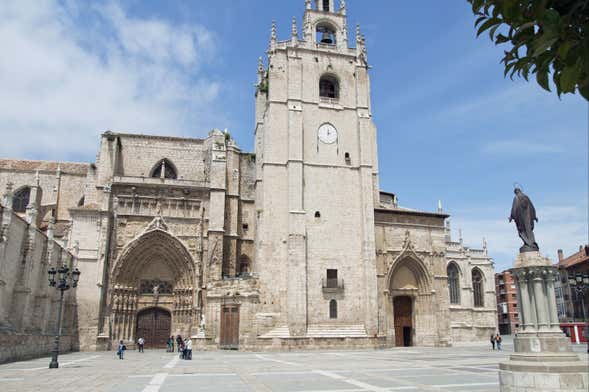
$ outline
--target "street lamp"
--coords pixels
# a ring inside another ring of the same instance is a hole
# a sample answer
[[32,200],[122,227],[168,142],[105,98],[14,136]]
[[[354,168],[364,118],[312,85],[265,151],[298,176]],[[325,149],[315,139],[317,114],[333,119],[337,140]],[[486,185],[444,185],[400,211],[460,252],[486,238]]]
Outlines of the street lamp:
[[[574,292],[577,299],[580,297],[581,301],[582,314],[583,320],[583,332],[585,336],[588,341],[588,346],[587,351],[589,354],[589,333],[586,331],[589,329],[587,325],[587,320],[585,310],[584,296],[586,291],[589,290],[589,275],[587,274],[576,273],[575,277],[571,276],[569,278],[569,285]],[[574,315],[574,308],[573,310],[573,317]]]
[[[81,272],[76,268],[72,271],[64,264],[56,270],[53,266],[48,271],[48,279],[50,287],[54,287],[58,290],[60,290],[60,298],[57,318],[58,318],[53,350],[52,351],[52,358],[48,368],[58,368],[59,345],[61,333],[62,308],[63,306],[64,292],[73,287],[77,287],[77,286]],[[56,275],[59,275],[57,282],[56,279]]]

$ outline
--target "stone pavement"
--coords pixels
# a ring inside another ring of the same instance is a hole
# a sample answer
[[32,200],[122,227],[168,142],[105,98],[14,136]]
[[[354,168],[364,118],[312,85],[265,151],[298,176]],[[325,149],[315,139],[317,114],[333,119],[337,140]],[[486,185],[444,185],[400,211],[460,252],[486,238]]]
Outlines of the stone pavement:
[[[271,353],[256,353],[231,351],[209,352],[194,352],[192,361],[179,360],[178,355],[159,350],[146,350],[144,354],[128,351],[124,360],[118,360],[112,352],[75,353],[60,356],[60,369],[48,370],[49,358],[0,365],[0,392],[61,391],[171,392],[204,391],[316,391],[344,392],[367,391],[498,391],[498,362],[507,359],[513,348],[508,338],[502,351],[493,351],[486,345],[446,348],[431,348],[417,347],[380,350]],[[578,346],[574,349],[586,360],[585,346]]]

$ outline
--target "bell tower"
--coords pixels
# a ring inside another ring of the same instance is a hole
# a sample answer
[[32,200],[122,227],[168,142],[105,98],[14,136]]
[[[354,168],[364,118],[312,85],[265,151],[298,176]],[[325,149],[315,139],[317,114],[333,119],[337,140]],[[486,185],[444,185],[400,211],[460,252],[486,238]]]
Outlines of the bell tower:
[[280,40],[276,24],[272,23],[267,63],[259,61],[256,100],[255,146],[256,152],[256,206],[257,216],[255,272],[259,274],[265,298],[261,298],[263,313],[277,315],[277,323],[287,325],[291,336],[305,336],[309,325],[342,324],[364,326],[369,337],[377,332],[377,289],[374,218],[374,209],[378,199],[378,163],[375,127],[373,123],[370,105],[370,85],[365,40],[358,26],[355,36],[355,45],[351,47],[348,42],[347,12],[345,1],[328,0],[306,0],[301,33],[294,18],[288,39]]

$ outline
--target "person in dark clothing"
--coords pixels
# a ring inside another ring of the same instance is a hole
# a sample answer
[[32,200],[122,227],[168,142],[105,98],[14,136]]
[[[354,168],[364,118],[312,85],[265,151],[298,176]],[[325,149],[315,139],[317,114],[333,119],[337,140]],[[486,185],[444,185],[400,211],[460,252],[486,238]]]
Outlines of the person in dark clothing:
[[177,335],[176,340],[177,345],[178,349],[178,352],[181,352],[181,348],[183,340],[181,336],[179,335]]
[[495,336],[493,335],[490,336],[490,340],[492,347],[492,349],[495,350]]

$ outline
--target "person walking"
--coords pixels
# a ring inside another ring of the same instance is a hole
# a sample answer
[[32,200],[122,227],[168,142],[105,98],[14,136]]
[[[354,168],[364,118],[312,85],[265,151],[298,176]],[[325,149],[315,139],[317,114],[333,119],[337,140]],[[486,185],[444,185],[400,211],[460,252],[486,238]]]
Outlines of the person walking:
[[144,338],[140,337],[137,342],[138,344],[138,348],[140,353],[143,353],[144,351],[144,346],[145,342]]
[[123,340],[120,340],[117,350],[117,354],[120,360],[123,360],[124,358],[124,352],[126,351],[126,347],[123,342]]
[[492,350],[495,350],[495,336],[492,334],[491,333],[490,340],[492,346]]
[[172,336],[170,337],[169,337],[166,343],[167,345],[167,352],[173,352],[173,341],[174,341]]
[[497,347],[497,350],[501,350],[501,346],[502,340],[501,336],[497,333],[495,339]]

